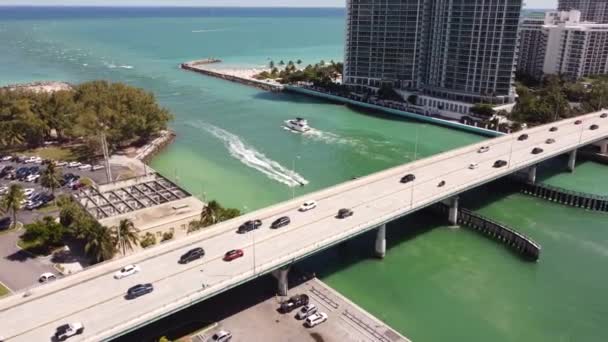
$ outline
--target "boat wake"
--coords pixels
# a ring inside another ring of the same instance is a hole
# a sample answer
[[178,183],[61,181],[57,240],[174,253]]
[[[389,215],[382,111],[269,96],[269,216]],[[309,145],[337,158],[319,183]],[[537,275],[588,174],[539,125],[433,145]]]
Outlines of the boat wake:
[[269,178],[292,187],[301,186],[310,183],[300,175],[292,170],[290,170],[258,151],[252,146],[248,145],[236,135],[216,126],[203,122],[199,122],[191,126],[203,129],[222,141],[229,151],[230,155],[244,164],[264,174]]

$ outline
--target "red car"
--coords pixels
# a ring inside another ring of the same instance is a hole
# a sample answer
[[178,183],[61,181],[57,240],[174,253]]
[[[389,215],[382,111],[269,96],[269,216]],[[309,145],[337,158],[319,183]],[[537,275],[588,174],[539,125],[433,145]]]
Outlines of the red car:
[[223,260],[226,261],[231,261],[241,257],[243,257],[244,253],[243,250],[239,249],[235,250],[232,250],[227,252],[224,257]]

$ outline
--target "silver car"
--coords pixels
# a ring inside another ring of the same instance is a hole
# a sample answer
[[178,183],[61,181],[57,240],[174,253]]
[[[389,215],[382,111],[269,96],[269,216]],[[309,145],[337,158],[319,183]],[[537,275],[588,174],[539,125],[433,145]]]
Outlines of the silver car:
[[298,311],[296,315],[296,319],[301,320],[303,320],[314,314],[318,312],[318,308],[313,304],[309,304],[304,306]]

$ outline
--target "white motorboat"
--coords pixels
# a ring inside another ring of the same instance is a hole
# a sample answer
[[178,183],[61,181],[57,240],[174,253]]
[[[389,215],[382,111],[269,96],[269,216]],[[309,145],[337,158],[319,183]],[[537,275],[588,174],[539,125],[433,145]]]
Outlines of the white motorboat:
[[295,118],[297,119],[286,120],[285,123],[288,128],[298,132],[303,133],[309,131],[311,129],[306,119],[301,118]]

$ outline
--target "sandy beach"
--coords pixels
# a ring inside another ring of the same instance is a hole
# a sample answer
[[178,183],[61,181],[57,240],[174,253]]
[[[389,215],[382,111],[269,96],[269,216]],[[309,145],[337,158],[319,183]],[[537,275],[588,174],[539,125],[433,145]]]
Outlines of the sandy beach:
[[42,92],[51,93],[59,91],[66,91],[73,90],[73,88],[70,84],[65,82],[60,82],[51,81],[47,82],[39,82],[23,84],[11,85],[6,86],[2,88],[11,91],[19,90],[28,91],[32,91],[38,93]]

